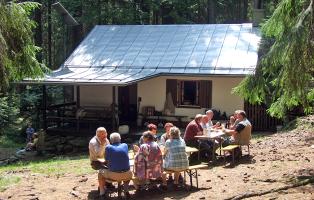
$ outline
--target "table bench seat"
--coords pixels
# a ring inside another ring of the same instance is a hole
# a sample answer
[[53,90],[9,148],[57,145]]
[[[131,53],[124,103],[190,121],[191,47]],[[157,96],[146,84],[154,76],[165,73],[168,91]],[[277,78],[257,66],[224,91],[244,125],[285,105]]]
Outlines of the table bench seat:
[[[204,163],[196,165],[192,165],[190,166],[186,169],[179,172],[184,172],[184,184],[186,188],[186,173],[189,176],[190,180],[190,188],[192,188],[193,184],[193,178],[195,179],[197,188],[198,188],[198,170],[201,169],[208,168],[208,165]],[[165,170],[164,173],[169,174],[174,173],[174,171],[170,170]]]

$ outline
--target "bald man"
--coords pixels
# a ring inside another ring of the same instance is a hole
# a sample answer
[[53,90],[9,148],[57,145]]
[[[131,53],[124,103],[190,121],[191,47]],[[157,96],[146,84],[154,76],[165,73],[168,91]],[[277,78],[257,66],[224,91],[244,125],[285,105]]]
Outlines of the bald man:
[[[107,138],[107,132],[105,128],[103,127],[99,127],[96,131],[96,135],[90,140],[89,145],[89,155],[91,163],[92,168],[96,170],[105,169],[108,167],[105,164],[104,158],[105,150],[106,146],[110,144],[108,139]],[[99,174],[98,173],[98,178],[99,186],[100,196],[103,196],[105,193],[105,180],[103,176]]]
[[201,126],[201,122],[203,115],[199,114],[197,114],[193,120],[188,124],[185,131],[184,138],[185,141],[187,146],[198,148],[200,147],[200,151],[201,155],[208,159],[211,154],[212,148],[208,145],[206,141],[198,140],[198,139],[194,137],[198,135],[203,135],[203,130]]

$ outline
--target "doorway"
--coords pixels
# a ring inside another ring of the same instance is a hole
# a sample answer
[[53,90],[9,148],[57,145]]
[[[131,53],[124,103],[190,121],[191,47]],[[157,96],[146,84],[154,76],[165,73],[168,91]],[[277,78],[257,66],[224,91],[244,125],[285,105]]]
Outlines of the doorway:
[[120,124],[126,124],[131,125],[136,124],[137,114],[137,84],[131,84],[133,85],[123,86],[119,86],[118,89],[118,94],[119,112],[119,116]]

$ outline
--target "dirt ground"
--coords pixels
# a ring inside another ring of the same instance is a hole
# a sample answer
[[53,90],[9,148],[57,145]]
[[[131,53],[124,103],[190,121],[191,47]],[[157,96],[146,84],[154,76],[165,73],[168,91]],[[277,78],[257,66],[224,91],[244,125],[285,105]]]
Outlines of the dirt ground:
[[[134,194],[134,190],[130,191],[132,199],[206,199],[232,199],[234,196],[265,191],[291,185],[294,183],[314,177],[314,132],[299,130],[300,131],[283,132],[270,135],[262,139],[253,141],[250,149],[251,152],[250,156],[245,155],[245,148],[243,152],[243,156],[235,166],[231,167],[225,164],[222,159],[208,169],[200,170],[199,175],[199,190],[195,189],[188,191],[174,191],[170,186],[166,192],[154,190],[138,195]],[[51,177],[39,174],[33,174],[28,171],[17,171],[11,173],[22,176],[23,180],[19,183],[17,187],[12,186],[0,194],[0,199],[45,199],[99,199],[97,189],[97,174],[78,176],[68,174],[57,177]],[[261,196],[250,197],[250,199],[309,199],[314,200],[314,186],[313,182],[304,186],[296,187],[266,194]],[[111,198],[116,200],[116,197]]]

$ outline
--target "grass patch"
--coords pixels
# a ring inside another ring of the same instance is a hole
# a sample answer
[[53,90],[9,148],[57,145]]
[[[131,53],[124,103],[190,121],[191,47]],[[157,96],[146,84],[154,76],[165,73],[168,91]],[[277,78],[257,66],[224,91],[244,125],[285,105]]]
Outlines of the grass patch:
[[18,183],[21,179],[19,176],[9,175],[1,175],[0,178],[0,192],[2,192],[6,190],[8,186],[9,187],[11,185]]
[[33,173],[37,173],[47,175],[54,175],[58,176],[66,174],[71,174],[80,175],[85,174],[92,173],[95,171],[91,168],[90,163],[90,161],[87,156],[76,156],[74,157],[58,157],[51,159],[38,161],[22,162],[18,162],[18,163],[1,168],[0,171],[1,174],[8,171],[17,171],[24,170],[29,171]]

